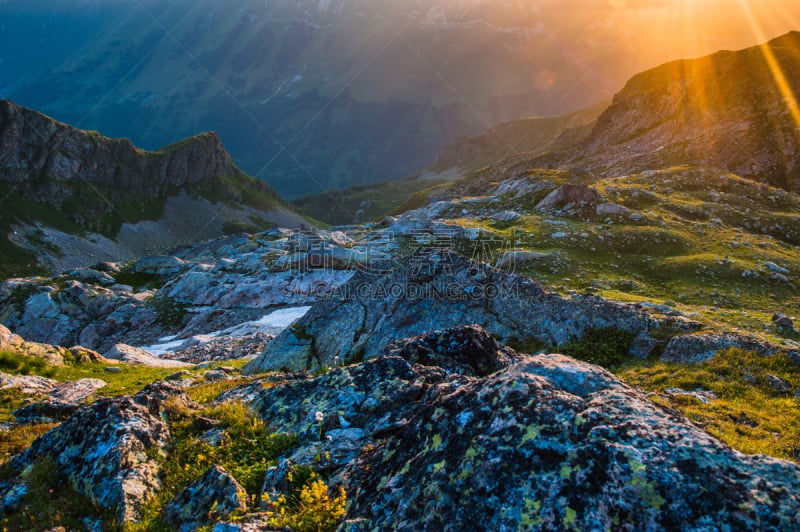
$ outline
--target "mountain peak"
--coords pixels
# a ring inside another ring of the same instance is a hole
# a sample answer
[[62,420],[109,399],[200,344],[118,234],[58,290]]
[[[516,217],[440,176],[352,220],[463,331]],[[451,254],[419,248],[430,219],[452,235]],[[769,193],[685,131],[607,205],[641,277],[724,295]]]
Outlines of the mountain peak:
[[630,173],[682,164],[700,164],[715,167],[790,190],[800,190],[800,134],[796,117],[796,100],[800,92],[800,32],[792,32],[767,43],[735,52],[723,51],[702,58],[674,61],[634,76],[614,98],[611,106],[601,115],[592,131],[578,148],[563,149],[542,159],[549,166],[582,167],[606,176]]

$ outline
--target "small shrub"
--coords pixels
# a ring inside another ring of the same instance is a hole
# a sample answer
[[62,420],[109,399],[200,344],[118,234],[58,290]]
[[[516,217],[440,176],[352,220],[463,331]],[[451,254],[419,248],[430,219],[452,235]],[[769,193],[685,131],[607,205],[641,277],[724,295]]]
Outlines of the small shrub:
[[9,351],[0,351],[0,370],[10,373],[20,375],[36,375],[50,377],[54,374],[55,369],[47,363],[44,359],[32,356],[28,356],[17,352]]
[[289,473],[290,494],[278,497],[273,503],[272,517],[269,525],[281,528],[286,527],[299,532],[319,532],[335,530],[345,513],[346,501],[346,494],[344,489],[339,488],[338,493],[332,496],[327,485],[314,471],[307,467],[298,467]]

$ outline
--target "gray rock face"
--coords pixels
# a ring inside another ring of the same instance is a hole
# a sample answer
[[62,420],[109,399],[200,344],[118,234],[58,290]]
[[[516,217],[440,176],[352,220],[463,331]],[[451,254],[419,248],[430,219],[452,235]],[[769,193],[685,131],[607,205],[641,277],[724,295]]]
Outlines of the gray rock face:
[[[315,379],[296,380],[259,391],[252,405],[277,430],[299,434],[300,448],[268,475],[267,489],[279,489],[290,463],[303,464],[332,473],[331,480],[347,489],[348,507],[342,530],[402,529],[407,530],[457,529],[472,530],[478,522],[481,529],[588,530],[626,530],[791,529],[800,506],[800,467],[792,463],[759,456],[748,457],[730,449],[683,418],[650,402],[643,393],[624,385],[604,369],[559,355],[522,356],[517,363],[481,378],[446,373],[437,368],[411,364],[395,356],[380,357],[358,365],[333,370]],[[342,428],[325,428],[332,413]]]
[[585,184],[579,183],[569,183],[561,186],[549,194],[540,202],[536,206],[537,210],[548,212],[557,210],[566,209],[570,207],[580,207],[595,204],[601,200],[601,196],[599,192]]
[[74,403],[83,402],[95,392],[108,384],[104,380],[87,378],[63,383],[55,380],[39,376],[13,375],[0,372],[0,389],[14,388],[25,394],[49,396],[53,400]]
[[353,357],[376,355],[381,347],[393,341],[444,328],[474,324],[507,341],[513,339],[522,342],[535,340],[546,345],[557,346],[583,334],[587,329],[613,327],[637,334],[659,324],[644,310],[590,296],[577,296],[569,299],[544,291],[540,285],[525,277],[500,271],[447,250],[424,249],[387,274],[378,276],[360,273],[338,290],[338,295],[319,302],[292,327],[280,334],[257,359],[245,366],[245,372],[286,369],[296,371],[324,366],[336,366]]
[[175,275],[191,267],[182,260],[176,257],[170,256],[151,256],[142,258],[135,262],[133,269],[137,273],[142,273],[162,276]]
[[520,358],[513,350],[497,343],[494,337],[478,326],[472,325],[427,333],[419,337],[397,341],[384,347],[382,354],[398,356],[412,363],[443,368],[447,371],[470,376],[486,376],[508,366]]
[[134,396],[100,400],[78,411],[63,423],[36,440],[24,453],[12,459],[11,467],[20,472],[39,458],[47,456],[53,460],[60,472],[69,479],[75,490],[88,496],[99,506],[113,511],[121,524],[140,518],[143,505],[160,487],[159,473],[160,465],[153,456],[165,450],[171,439],[169,429],[163,418],[165,414],[163,408],[164,394],[154,389]]
[[203,476],[183,490],[164,507],[162,514],[165,523],[176,528],[181,532],[191,532],[228,516],[236,510],[246,510],[248,503],[248,497],[246,491],[229,473],[219,466],[214,465],[209,468]]
[[[12,183],[25,183],[32,176],[47,175],[57,181],[68,182],[80,179],[94,183],[114,185],[120,193],[145,193],[155,196],[162,195],[168,186],[182,186],[221,176],[241,175],[225,151],[217,135],[210,133],[196,136],[180,145],[171,146],[163,155],[144,153],[126,139],[109,139],[70,127],[29,109],[17,106],[8,101],[0,100],[0,155],[4,163],[0,173],[0,180]],[[65,187],[56,199],[63,201],[69,193]]]
[[126,363],[143,365],[153,367],[171,368],[188,367],[192,367],[193,364],[176,360],[171,360],[158,357],[143,349],[122,344],[117,344],[105,354],[106,358]]
[[720,351],[731,348],[739,348],[756,352],[764,356],[772,355],[778,351],[777,347],[755,339],[731,333],[724,333],[718,334],[709,333],[684,336],[677,336],[669,341],[662,355],[661,359],[668,362],[695,363],[709,360]]

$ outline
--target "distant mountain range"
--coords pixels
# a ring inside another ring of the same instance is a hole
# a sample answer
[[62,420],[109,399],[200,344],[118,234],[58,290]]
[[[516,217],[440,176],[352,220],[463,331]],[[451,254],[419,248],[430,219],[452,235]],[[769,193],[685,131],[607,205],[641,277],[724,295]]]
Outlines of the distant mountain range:
[[563,169],[581,174],[589,180],[686,165],[703,165],[791,191],[800,190],[800,50],[800,32],[792,32],[760,45],[733,52],[725,50],[703,58],[671,62],[634,76],[604,110],[600,105],[560,117],[523,119],[496,126],[478,136],[457,139],[441,152],[428,173],[459,180],[452,187],[442,186],[409,188],[408,194],[393,194],[384,184],[322,194],[295,201],[298,206],[323,220],[341,214],[327,198],[336,198],[335,205],[346,205],[354,197],[362,201],[371,195],[384,210],[370,212],[372,219],[388,212],[416,208],[428,198],[479,191],[487,184],[522,176],[532,168]]
[[276,224],[299,227],[308,222],[292,210],[269,186],[246,175],[237,168],[214,133],[201,134],[152,152],[143,151],[125,139],[110,139],[96,132],[79,130],[9,101],[0,100],[0,232],[0,273],[4,276],[60,269],[110,260],[122,260],[167,251],[178,246],[244,230],[260,230]]
[[[284,197],[291,198],[324,190],[405,177],[428,165],[454,136],[478,134],[492,124],[527,116],[563,115],[606,99],[633,73],[684,52],[680,35],[663,30],[642,31],[636,21],[659,7],[639,2],[613,4],[580,0],[545,1],[433,0],[186,0],[42,1],[4,0],[0,4],[0,95],[79,127],[130,139],[149,150],[202,131],[217,130],[243,170],[272,184]],[[709,30],[706,46],[717,41]]]

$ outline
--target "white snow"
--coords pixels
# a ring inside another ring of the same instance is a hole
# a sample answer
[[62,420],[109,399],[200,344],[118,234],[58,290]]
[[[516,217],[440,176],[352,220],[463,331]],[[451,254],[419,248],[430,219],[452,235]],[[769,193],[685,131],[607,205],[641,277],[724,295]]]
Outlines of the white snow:
[[160,338],[159,343],[148,346],[142,346],[142,348],[157,356],[162,356],[167,353],[176,352],[191,346],[202,345],[221,337],[240,337],[253,335],[259,333],[278,334],[290,326],[293,322],[302,317],[310,310],[311,306],[302,306],[279,309],[264,316],[258,320],[242,323],[222,330],[196,336],[186,339],[176,339],[175,335]]

